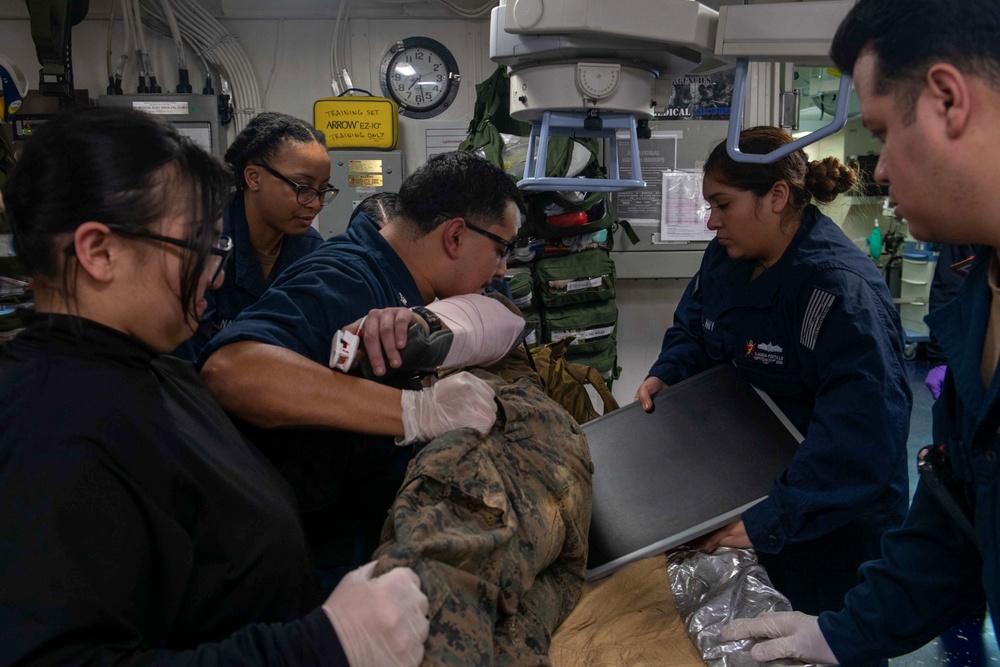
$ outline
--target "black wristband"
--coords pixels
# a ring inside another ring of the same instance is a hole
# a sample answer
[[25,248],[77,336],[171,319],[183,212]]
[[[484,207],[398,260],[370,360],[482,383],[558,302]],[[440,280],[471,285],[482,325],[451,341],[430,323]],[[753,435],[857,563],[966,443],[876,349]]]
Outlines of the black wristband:
[[429,333],[432,334],[442,330],[443,326],[439,318],[430,310],[423,306],[415,306],[411,308],[411,310],[421,316],[426,322],[429,328]]

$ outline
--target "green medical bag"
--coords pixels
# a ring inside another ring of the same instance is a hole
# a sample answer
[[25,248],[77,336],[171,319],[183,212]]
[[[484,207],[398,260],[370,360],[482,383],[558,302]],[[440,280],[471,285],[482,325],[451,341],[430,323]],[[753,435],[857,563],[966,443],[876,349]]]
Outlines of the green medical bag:
[[615,298],[615,266],[607,251],[598,247],[578,252],[571,252],[538,260],[535,264],[535,270],[537,293],[542,303],[548,308],[556,308],[596,301],[604,301]]
[[589,354],[604,350],[614,345],[618,311],[614,300],[609,300],[549,311],[545,315],[545,342],[554,342],[572,336],[573,340],[568,349],[569,354]]

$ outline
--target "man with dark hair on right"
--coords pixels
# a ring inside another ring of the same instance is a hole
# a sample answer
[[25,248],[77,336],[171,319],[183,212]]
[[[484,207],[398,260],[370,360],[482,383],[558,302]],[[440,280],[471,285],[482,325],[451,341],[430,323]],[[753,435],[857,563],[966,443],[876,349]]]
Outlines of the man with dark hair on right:
[[975,259],[957,298],[926,318],[949,363],[942,392],[934,407],[933,443],[946,446],[947,465],[939,468],[940,494],[922,477],[903,526],[883,537],[883,559],[866,563],[860,570],[861,582],[846,595],[844,609],[815,617],[793,612],[734,621],[721,633],[724,640],[768,637],[751,651],[758,662],[786,657],[819,664],[863,664],[912,652],[984,606],[1000,610],[1000,378],[996,372],[1000,355],[1000,187],[1000,39],[1000,3],[994,0],[859,0],[839,28],[830,53],[839,69],[853,74],[865,127],[883,144],[874,178],[891,186],[898,216],[907,218],[911,234],[923,241],[978,245]]

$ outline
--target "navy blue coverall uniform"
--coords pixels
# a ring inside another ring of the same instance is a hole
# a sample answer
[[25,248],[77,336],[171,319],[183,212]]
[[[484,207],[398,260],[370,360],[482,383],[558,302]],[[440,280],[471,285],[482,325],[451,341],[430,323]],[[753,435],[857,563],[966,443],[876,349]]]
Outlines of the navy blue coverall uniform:
[[675,312],[673,326],[665,332],[661,353],[649,373],[672,385],[721,363],[733,363],[746,380],[768,393],[805,438],[791,463],[775,481],[767,498],[741,515],[746,531],[775,586],[790,599],[794,609],[811,613],[842,608],[845,593],[856,583],[859,564],[879,556],[879,540],[886,530],[900,525],[906,512],[908,490],[906,448],[912,399],[902,361],[903,336],[899,318],[883,278],[871,262],[829,218],[810,205],[804,212],[801,226],[779,261],[751,281],[755,260],[732,260],[715,240],[708,245],[699,271],[686,290]]
[[993,298],[986,277],[994,257],[993,250],[979,246],[973,266],[955,300],[925,317],[948,360],[948,370],[940,398],[934,403],[933,443],[947,445],[954,474],[952,495],[974,525],[975,539],[966,533],[921,478],[903,527],[888,533],[884,541],[882,559],[864,566],[861,571],[862,583],[848,594],[844,611],[820,615],[819,625],[832,650],[844,665],[904,654],[915,650],[982,607],[985,600],[994,612],[1000,608],[1000,419],[1000,374],[995,374],[988,389],[981,384],[980,361]]
[[[361,213],[347,232],[324,241],[315,251],[282,272],[262,297],[208,343],[200,358],[201,365],[216,349],[240,341],[257,341],[291,350],[328,367],[334,333],[376,308],[426,305],[407,267],[369,219]],[[264,429],[237,422],[248,436],[275,463],[297,494],[308,540],[319,569],[327,588],[348,569],[366,563],[378,543],[381,528],[404,473],[411,449],[395,447],[391,438],[319,429]]]
[[244,309],[257,302],[277,276],[290,265],[315,250],[323,241],[320,233],[311,227],[302,235],[285,235],[279,254],[272,269],[270,279],[265,278],[251,242],[243,198],[239,194],[230,203],[224,216],[223,233],[233,240],[234,248],[225,270],[225,278],[221,288],[206,291],[205,295],[208,305],[201,319],[197,332],[187,341],[174,351],[173,355],[193,361],[197,359],[201,350],[209,340],[232,322]]

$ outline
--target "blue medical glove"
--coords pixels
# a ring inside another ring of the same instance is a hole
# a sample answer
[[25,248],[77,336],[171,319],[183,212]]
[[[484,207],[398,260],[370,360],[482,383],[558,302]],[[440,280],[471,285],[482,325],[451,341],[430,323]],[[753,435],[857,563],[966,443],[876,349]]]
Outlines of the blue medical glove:
[[940,365],[932,368],[928,373],[925,379],[925,385],[929,390],[932,396],[936,400],[940,396],[947,370],[947,365]]

